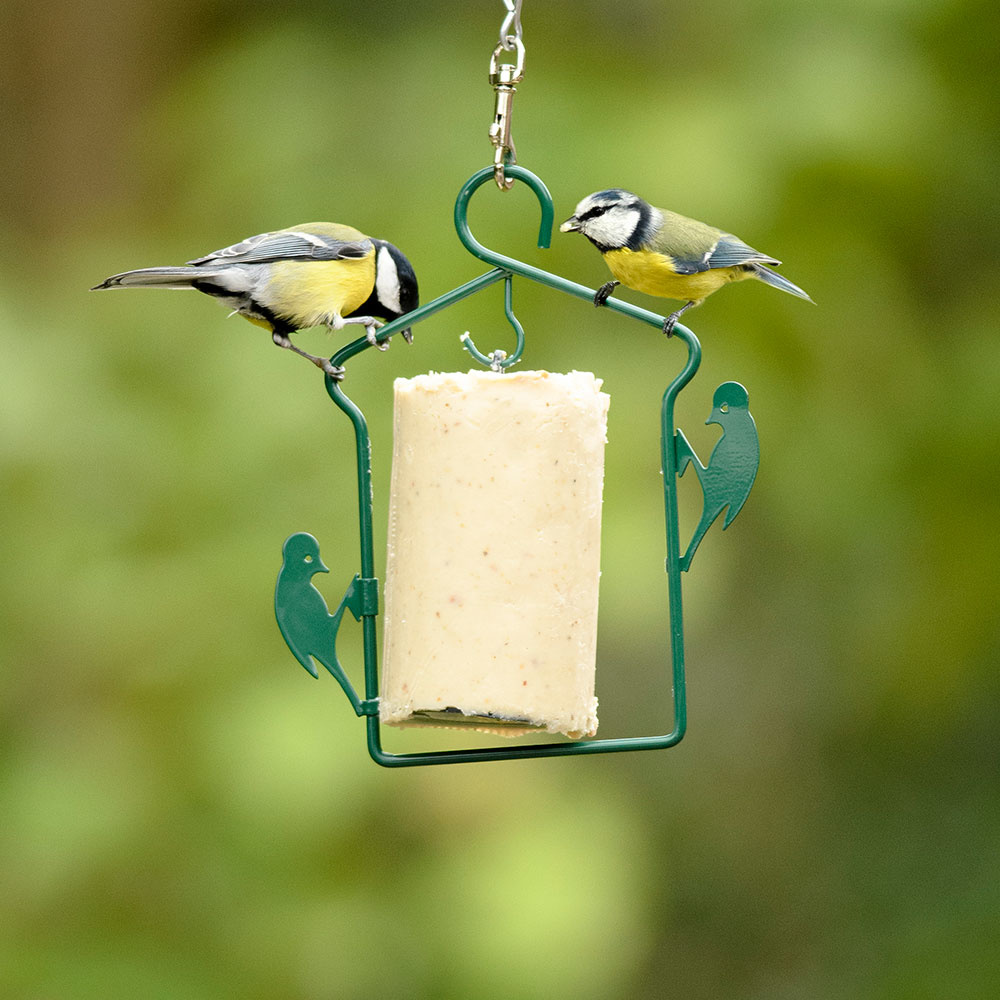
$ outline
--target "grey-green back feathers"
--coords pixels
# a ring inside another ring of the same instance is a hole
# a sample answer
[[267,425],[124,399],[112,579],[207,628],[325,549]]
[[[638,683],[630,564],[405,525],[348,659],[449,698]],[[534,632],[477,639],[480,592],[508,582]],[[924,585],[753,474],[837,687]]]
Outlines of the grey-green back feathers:
[[[372,241],[358,232],[345,227],[338,227],[355,238],[340,238],[332,232],[315,232],[322,224],[307,224],[290,229],[259,234],[207,255],[187,262],[192,266],[203,266],[215,263],[260,263],[281,260],[331,260],[364,258],[373,248]],[[329,228],[333,230],[335,224],[329,224]]]

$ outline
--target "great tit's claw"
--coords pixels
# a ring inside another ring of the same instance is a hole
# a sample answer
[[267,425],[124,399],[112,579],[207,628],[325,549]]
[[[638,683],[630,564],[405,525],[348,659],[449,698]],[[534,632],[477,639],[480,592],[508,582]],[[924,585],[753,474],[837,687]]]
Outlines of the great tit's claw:
[[371,345],[381,351],[387,351],[390,345],[388,339],[380,343],[377,338],[377,330],[375,326],[368,326],[366,329],[366,339]]

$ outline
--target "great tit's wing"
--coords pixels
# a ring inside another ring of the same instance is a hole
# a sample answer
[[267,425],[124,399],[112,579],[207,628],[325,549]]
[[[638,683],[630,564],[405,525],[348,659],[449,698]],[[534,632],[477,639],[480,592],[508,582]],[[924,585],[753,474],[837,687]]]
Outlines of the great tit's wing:
[[226,263],[242,264],[271,262],[281,260],[320,260],[325,261],[363,258],[372,251],[373,246],[370,240],[339,240],[333,237],[295,230],[284,230],[256,235],[233,245],[188,262],[192,266]]
[[711,269],[739,266],[753,263],[779,265],[779,261],[754,249],[732,234],[722,234],[717,241],[702,253],[688,251],[679,255],[671,255],[676,271],[683,274],[691,274]]

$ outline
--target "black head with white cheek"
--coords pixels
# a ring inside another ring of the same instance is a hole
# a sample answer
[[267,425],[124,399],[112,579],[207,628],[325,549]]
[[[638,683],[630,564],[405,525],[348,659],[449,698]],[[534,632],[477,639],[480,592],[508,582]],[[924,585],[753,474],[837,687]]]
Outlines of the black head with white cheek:
[[[372,239],[375,249],[375,282],[370,297],[353,313],[359,315],[371,315],[391,321],[417,308],[419,301],[417,279],[413,268],[406,256],[394,245],[379,239]],[[408,342],[412,340],[412,331],[408,328],[400,332]]]
[[578,204],[573,215],[560,226],[560,232],[580,232],[602,252],[621,249],[638,250],[647,242],[662,222],[658,211],[633,193],[620,189],[610,189],[590,194]]

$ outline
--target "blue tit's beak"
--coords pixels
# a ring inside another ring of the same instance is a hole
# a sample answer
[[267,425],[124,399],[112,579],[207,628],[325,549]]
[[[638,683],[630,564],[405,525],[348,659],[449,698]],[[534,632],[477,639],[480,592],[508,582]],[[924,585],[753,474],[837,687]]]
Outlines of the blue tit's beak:
[[571,232],[576,232],[580,230],[579,223],[575,215],[569,218],[560,225],[560,232],[566,233]]

